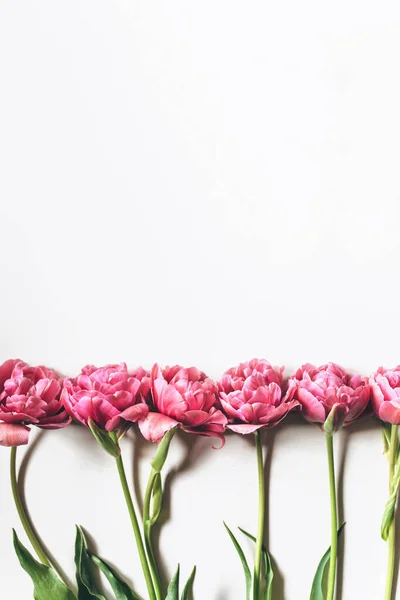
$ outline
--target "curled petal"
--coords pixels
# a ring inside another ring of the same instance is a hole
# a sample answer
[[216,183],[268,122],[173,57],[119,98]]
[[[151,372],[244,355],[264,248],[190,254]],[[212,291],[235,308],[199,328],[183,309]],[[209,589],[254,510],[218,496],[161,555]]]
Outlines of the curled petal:
[[165,415],[159,413],[149,412],[146,418],[138,421],[139,428],[143,436],[150,442],[159,442],[167,431],[179,424],[177,421]]
[[30,429],[23,425],[0,423],[0,446],[12,447],[15,446],[26,445],[28,442]]
[[146,417],[149,411],[148,407],[145,403],[140,403],[126,409],[126,410],[115,416],[108,421],[105,427],[107,431],[112,431],[119,428],[121,425],[121,421],[138,422],[136,421],[142,420]]

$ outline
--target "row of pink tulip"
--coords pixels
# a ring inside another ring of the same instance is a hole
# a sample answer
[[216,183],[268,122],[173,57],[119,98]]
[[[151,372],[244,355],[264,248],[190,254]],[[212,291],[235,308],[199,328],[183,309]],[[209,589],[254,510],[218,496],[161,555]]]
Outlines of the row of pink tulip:
[[223,441],[226,428],[242,434],[252,433],[260,428],[275,426],[292,410],[298,407],[307,421],[319,424],[327,434],[355,421],[371,406],[379,419],[396,425],[400,423],[400,366],[388,371],[381,367],[368,378],[350,374],[332,362],[317,368],[309,363],[301,367],[291,378],[283,379],[284,368],[271,366],[266,360],[254,359],[226,371],[218,382],[213,381],[197,368],[169,367],[162,369],[155,363],[150,373],[141,367],[130,371],[124,363],[102,367],[86,366],[76,378],[61,378],[54,371],[42,366],[32,367],[20,360],[11,359],[0,365],[0,445],[13,446],[27,444],[30,424],[49,430],[67,426],[73,418],[87,426],[90,421],[106,431],[117,431],[136,421],[146,440],[158,443],[168,429],[178,426],[189,433],[218,437]]
[[[99,557],[86,551],[82,531],[78,529],[76,546],[77,582],[78,598],[63,580],[55,576],[54,564],[30,523],[21,498],[16,469],[17,446],[28,444],[30,425],[52,430],[67,426],[74,420],[90,428],[99,445],[115,459],[133,530],[150,600],[165,600],[165,592],[152,542],[152,532],[161,510],[162,498],[161,472],[175,431],[179,428],[189,433],[220,438],[222,446],[226,429],[242,434],[254,434],[258,468],[259,505],[257,534],[252,578],[242,549],[231,531],[227,528],[245,568],[246,580],[246,599],[260,600],[272,597],[272,566],[268,553],[263,547],[265,527],[265,477],[261,431],[278,425],[291,410],[299,410],[307,421],[317,424],[325,434],[330,488],[331,546],[318,567],[312,586],[310,600],[334,600],[339,528],[337,508],[333,442],[335,432],[366,414],[374,414],[381,420],[389,466],[390,495],[382,518],[382,537],[388,544],[389,553],[385,600],[392,600],[395,568],[395,512],[400,483],[400,443],[398,432],[400,421],[400,366],[390,370],[381,367],[369,377],[353,375],[332,362],[318,367],[306,363],[290,377],[284,377],[284,367],[274,367],[264,359],[254,359],[226,371],[219,381],[213,381],[197,368],[169,367],[163,369],[156,363],[149,373],[141,367],[129,371],[125,363],[101,367],[85,366],[76,378],[64,378],[45,366],[32,367],[20,360],[8,360],[0,366],[0,445],[11,446],[10,463],[11,484],[16,506],[26,533],[41,563],[37,563],[14,535],[14,545],[21,564],[34,581],[39,577],[45,590],[63,600],[76,600],[105,597],[97,594],[94,579],[89,578],[90,566],[82,561],[93,561],[119,590],[116,599],[137,600],[137,596],[123,581],[117,582],[116,576]],[[119,442],[133,423],[137,423],[144,438],[158,444],[143,502],[142,531],[135,510],[124,468]],[[179,569],[168,587],[168,598],[179,600]],[[182,598],[187,599],[194,580],[194,571],[183,590]],[[325,593],[322,588],[323,572],[329,563]]]

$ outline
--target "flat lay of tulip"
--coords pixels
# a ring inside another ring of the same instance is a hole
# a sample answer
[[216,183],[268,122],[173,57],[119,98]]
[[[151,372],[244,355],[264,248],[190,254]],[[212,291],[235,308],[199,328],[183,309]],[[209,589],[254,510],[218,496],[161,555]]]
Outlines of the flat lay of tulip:
[[[400,446],[398,432],[400,421],[400,366],[390,369],[380,367],[369,377],[353,374],[333,363],[316,366],[306,363],[290,376],[285,376],[284,367],[272,365],[264,359],[253,359],[228,369],[217,382],[195,367],[176,366],[163,368],[156,363],[149,371],[141,367],[130,370],[125,363],[97,367],[86,365],[76,377],[64,377],[44,366],[31,366],[19,359],[11,359],[0,365],[0,446],[10,447],[10,475],[11,489],[19,519],[36,557],[20,542],[17,533],[13,530],[14,547],[21,566],[32,579],[34,600],[108,600],[98,587],[96,569],[108,580],[115,600],[143,600],[111,566],[88,548],[83,529],[77,525],[75,549],[76,585],[70,586],[36,533],[21,495],[16,465],[17,447],[28,444],[31,427],[54,430],[78,423],[90,430],[93,438],[115,463],[122,489],[121,501],[125,502],[147,591],[146,600],[190,600],[194,593],[196,567],[186,577],[186,583],[181,587],[179,565],[165,586],[159,570],[160,559],[153,542],[154,528],[159,520],[163,501],[162,473],[176,431],[215,438],[210,444],[216,451],[224,451],[225,436],[238,434],[254,440],[254,451],[258,477],[258,506],[253,506],[254,528],[252,534],[240,528],[242,534],[254,542],[253,569],[231,528],[224,522],[225,528],[239,556],[245,576],[243,595],[244,600],[274,600],[274,563],[265,544],[268,523],[266,517],[264,445],[268,444],[269,429],[277,427],[290,413],[297,412],[308,422],[316,425],[325,436],[330,504],[326,512],[331,524],[330,545],[320,561],[310,585],[310,600],[334,600],[337,576],[338,542],[344,523],[339,523],[334,453],[334,434],[362,417],[379,419],[382,425],[384,451],[389,463],[389,496],[382,516],[381,536],[388,546],[387,585],[382,592],[382,600],[394,600],[394,575],[398,561],[395,533],[395,514],[400,485]],[[120,441],[135,426],[146,441],[155,446],[141,511],[137,510],[123,460]]]

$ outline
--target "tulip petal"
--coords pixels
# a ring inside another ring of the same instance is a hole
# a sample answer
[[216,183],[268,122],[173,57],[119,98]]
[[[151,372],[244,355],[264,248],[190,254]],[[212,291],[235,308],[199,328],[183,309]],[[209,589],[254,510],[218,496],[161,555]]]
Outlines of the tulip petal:
[[145,439],[151,442],[159,442],[167,431],[180,424],[177,421],[165,415],[159,413],[149,412],[146,418],[139,420],[138,424],[141,432]]
[[145,418],[149,411],[147,405],[143,403],[140,403],[135,405],[128,408],[119,414],[110,419],[106,424],[106,431],[112,431],[116,429],[120,426],[122,420],[132,422],[136,422]]
[[400,407],[396,407],[392,402],[386,401],[380,405],[378,416],[381,420],[390,423],[394,425],[400,425]]
[[297,392],[297,396],[302,406],[302,413],[305,419],[311,422],[322,423],[325,421],[326,416],[325,409],[322,403],[309,391],[303,387],[299,387]]
[[30,429],[25,426],[20,424],[16,424],[0,423],[0,446],[4,446],[9,447],[15,446],[26,445],[28,441]]
[[259,429],[266,426],[264,425],[266,424],[229,424],[228,423],[227,428],[237,433],[244,435],[252,433]]
[[209,417],[209,413],[204,411],[198,410],[187,410],[185,414],[184,422],[185,426],[192,427],[201,426]]
[[372,391],[371,398],[371,404],[374,411],[377,416],[379,416],[379,412],[381,404],[384,402],[384,396],[382,391],[380,387],[372,377],[370,379],[371,393]]

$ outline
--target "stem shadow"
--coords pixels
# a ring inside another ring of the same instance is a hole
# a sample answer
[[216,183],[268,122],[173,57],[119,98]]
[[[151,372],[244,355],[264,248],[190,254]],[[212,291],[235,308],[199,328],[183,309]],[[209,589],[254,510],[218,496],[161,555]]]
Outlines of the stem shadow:
[[[262,442],[265,449],[264,471],[265,485],[265,517],[264,540],[265,547],[269,552],[270,540],[270,529],[269,525],[270,521],[270,480],[272,460],[276,435],[277,433],[276,429],[270,429]],[[275,559],[271,554],[271,561],[274,573],[273,586],[273,594],[274,600],[284,600],[284,579]]]
[[26,496],[26,477],[28,466],[33,455],[41,441],[45,432],[41,429],[32,443],[30,443],[22,459],[18,470],[17,479],[22,503],[28,519],[33,531],[42,544],[46,551],[46,553],[55,569],[62,578],[69,588],[74,589],[75,587],[74,583],[67,575],[41,538],[35,527],[28,508],[27,509]]
[[[158,520],[152,532],[152,539],[155,556],[157,557],[157,564],[163,589],[167,588],[170,578],[167,572],[167,568],[160,552],[160,537],[163,526],[171,520],[171,492],[174,481],[183,473],[190,470],[197,461],[205,455],[204,446],[199,436],[184,434],[178,430],[174,437],[173,444],[178,440],[180,444],[184,449],[183,457],[179,464],[171,469],[163,478],[163,499],[161,512]],[[134,471],[135,489],[139,478],[139,468],[138,464],[143,451],[142,441],[138,443],[134,456]],[[141,497],[140,490],[137,490]],[[144,441],[144,445],[149,443]],[[140,505],[143,506],[143,501]]]

